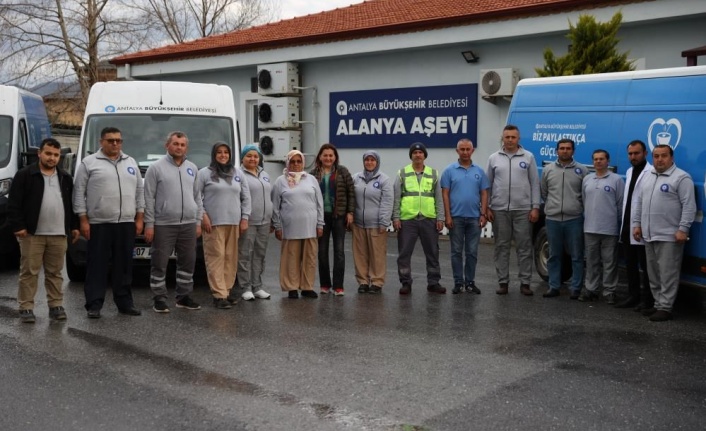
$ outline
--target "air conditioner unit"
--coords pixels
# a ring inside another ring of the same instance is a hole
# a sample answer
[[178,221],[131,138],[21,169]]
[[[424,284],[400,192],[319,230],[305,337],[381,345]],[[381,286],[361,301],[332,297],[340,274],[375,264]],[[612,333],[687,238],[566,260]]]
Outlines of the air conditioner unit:
[[512,96],[519,79],[519,70],[512,68],[501,68],[497,69],[489,69],[481,70],[480,73],[479,84],[481,96],[485,97],[506,96]]
[[269,130],[260,134],[260,139],[259,143],[261,152],[262,152],[264,161],[286,161],[286,154],[293,149],[301,150],[301,131],[287,131]]
[[278,98],[262,99],[258,101],[258,129],[275,129],[296,128],[300,127],[299,122],[299,98],[295,97],[284,97]]
[[301,90],[294,88],[299,86],[299,73],[297,63],[280,63],[264,65],[259,65],[257,68],[258,94],[271,96],[280,95],[298,95]]

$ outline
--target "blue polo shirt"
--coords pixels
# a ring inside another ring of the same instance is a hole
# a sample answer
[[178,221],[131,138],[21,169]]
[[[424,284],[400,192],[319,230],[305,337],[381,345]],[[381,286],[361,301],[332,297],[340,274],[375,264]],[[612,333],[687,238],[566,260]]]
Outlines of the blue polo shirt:
[[440,183],[441,188],[449,190],[450,209],[452,217],[461,217],[480,218],[480,194],[482,190],[486,190],[490,188],[489,181],[483,169],[478,166],[473,164],[467,169],[460,165],[457,161],[449,165],[443,172],[441,176]]

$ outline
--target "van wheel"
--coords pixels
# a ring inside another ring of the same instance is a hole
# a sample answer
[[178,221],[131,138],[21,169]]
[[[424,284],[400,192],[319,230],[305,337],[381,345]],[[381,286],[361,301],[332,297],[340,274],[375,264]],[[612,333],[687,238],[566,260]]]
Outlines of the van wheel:
[[86,275],[86,270],[85,266],[81,266],[76,264],[72,259],[70,253],[66,253],[66,266],[67,272],[69,279],[73,282],[84,282]]
[[546,228],[542,227],[538,232],[535,238],[534,245],[534,253],[535,267],[538,274],[545,282],[548,281],[548,269],[549,247],[546,232]]
[[[545,227],[541,227],[535,238],[534,245],[534,253],[535,267],[538,274],[545,282],[548,281],[548,270],[549,248],[547,236]],[[571,279],[572,273],[571,257],[565,253],[563,255],[562,262],[561,281],[565,282]]]

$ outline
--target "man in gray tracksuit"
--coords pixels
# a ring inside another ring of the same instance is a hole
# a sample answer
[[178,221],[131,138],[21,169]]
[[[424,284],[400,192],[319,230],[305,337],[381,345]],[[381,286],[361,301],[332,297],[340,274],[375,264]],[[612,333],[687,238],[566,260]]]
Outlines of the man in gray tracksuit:
[[520,287],[522,295],[530,296],[534,294],[530,288],[533,248],[531,235],[532,224],[539,219],[540,187],[537,166],[533,154],[519,146],[520,132],[515,125],[506,125],[501,138],[503,143],[502,149],[492,154],[488,160],[486,171],[490,186],[489,195],[489,204],[486,217],[492,224],[495,241],[494,257],[499,286],[495,293],[502,295],[508,294],[510,249],[513,238],[515,242],[519,271]]
[[693,181],[689,174],[675,166],[673,159],[673,149],[667,145],[657,145],[653,150],[653,167],[644,178],[639,193],[636,197],[635,207],[633,213],[633,236],[636,240],[644,239],[650,285],[654,299],[654,308],[643,310],[643,315],[650,316],[650,321],[666,321],[672,318],[672,308],[678,291],[684,244],[688,241],[688,234],[696,214],[696,207]]
[[574,141],[567,139],[562,139],[557,142],[557,161],[546,166],[543,170],[540,187],[542,198],[545,203],[546,229],[550,252],[548,263],[549,289],[543,296],[549,298],[558,296],[561,283],[562,262],[565,248],[570,255],[572,264],[571,299],[578,299],[582,288],[584,263],[583,226],[583,220],[582,182],[588,171],[587,167],[573,160],[574,149]]
[[144,193],[145,197],[145,240],[151,244],[151,265],[150,286],[154,296],[154,312],[167,313],[169,309],[166,303],[167,292],[166,281],[166,273],[169,257],[174,250],[177,255],[176,282],[176,307],[194,310],[200,309],[200,305],[193,301],[189,295],[193,290],[193,275],[196,257],[196,242],[201,233],[200,221],[203,211],[198,195],[196,180],[198,169],[195,164],[187,160],[188,138],[183,132],[171,132],[166,143],[167,154],[149,167],[145,175]]

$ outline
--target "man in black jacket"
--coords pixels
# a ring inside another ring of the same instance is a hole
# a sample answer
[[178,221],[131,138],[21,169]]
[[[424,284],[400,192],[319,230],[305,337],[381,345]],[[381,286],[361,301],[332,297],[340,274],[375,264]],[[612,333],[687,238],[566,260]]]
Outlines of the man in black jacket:
[[72,210],[73,181],[70,175],[59,168],[58,163],[60,159],[60,143],[54,139],[48,138],[42,141],[38,152],[39,160],[17,172],[13,180],[9,194],[8,207],[8,222],[20,245],[21,257],[18,296],[20,319],[26,323],[35,323],[34,300],[38,285],[38,275],[43,265],[45,273],[45,285],[50,318],[56,320],[66,320],[66,314],[63,307],[62,276],[68,236],[75,242],[79,236],[79,222]]

